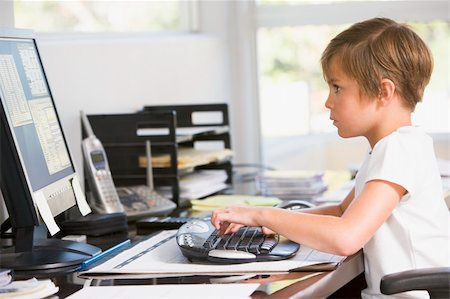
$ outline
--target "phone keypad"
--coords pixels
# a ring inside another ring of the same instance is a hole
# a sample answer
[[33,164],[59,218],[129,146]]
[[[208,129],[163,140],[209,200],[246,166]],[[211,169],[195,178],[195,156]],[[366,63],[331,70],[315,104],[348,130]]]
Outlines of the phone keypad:
[[154,190],[144,185],[136,186],[121,187],[117,188],[117,192],[119,196],[121,202],[128,216],[136,216],[142,214],[153,214],[169,212],[173,210],[177,206],[171,200],[167,198],[162,196]]

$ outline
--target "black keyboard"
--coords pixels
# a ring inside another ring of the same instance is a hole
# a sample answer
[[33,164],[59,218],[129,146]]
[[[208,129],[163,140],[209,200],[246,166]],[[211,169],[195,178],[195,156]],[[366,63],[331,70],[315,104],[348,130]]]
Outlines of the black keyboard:
[[287,259],[295,255],[301,245],[288,240],[279,241],[279,235],[266,235],[262,233],[261,228],[257,227],[243,227],[238,231],[232,234],[222,235],[215,229],[209,221],[199,220],[193,220],[180,227],[177,233],[177,243],[183,254],[187,258],[192,261],[222,263],[240,263],[260,261],[271,261]]

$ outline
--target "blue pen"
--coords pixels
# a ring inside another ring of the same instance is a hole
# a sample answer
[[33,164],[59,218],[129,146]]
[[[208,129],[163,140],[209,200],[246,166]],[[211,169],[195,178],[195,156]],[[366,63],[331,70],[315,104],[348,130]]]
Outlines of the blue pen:
[[116,252],[125,246],[131,243],[129,239],[126,240],[104,251],[85,261],[81,264],[79,268],[76,269],[76,272],[81,271],[87,268],[96,262],[105,257],[113,253],[114,252]]

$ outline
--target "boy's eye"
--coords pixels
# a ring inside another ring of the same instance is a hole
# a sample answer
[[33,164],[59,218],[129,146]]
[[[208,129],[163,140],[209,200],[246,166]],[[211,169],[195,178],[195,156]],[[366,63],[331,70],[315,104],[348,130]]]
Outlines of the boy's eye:
[[333,88],[335,93],[339,93],[341,89],[341,87],[335,84],[333,84]]

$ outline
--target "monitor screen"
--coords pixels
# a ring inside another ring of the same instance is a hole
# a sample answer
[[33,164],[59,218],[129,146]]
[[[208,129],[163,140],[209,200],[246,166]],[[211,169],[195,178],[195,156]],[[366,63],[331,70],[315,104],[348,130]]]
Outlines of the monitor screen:
[[17,168],[10,169],[11,175],[19,177],[21,171],[26,182],[24,187],[28,188],[35,205],[37,194],[44,195],[39,198],[45,198],[52,215],[55,216],[72,207],[76,202],[71,180],[75,176],[75,171],[62,130],[59,119],[34,39],[30,38],[0,37],[0,98],[3,109],[2,122],[10,138],[6,139],[2,138],[2,142],[8,142],[19,161],[15,164]]

